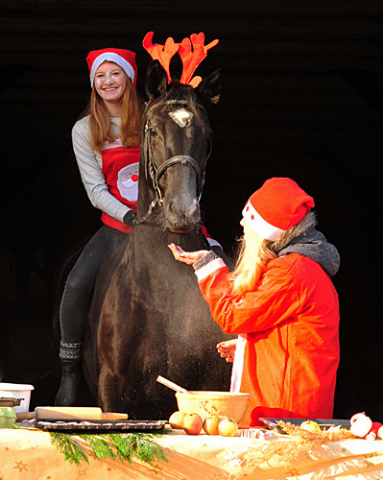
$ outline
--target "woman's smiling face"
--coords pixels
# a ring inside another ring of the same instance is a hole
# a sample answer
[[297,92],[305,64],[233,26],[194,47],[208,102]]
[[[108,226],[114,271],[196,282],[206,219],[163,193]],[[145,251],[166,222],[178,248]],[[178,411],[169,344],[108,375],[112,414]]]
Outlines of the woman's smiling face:
[[118,103],[121,99],[126,89],[127,83],[127,78],[122,68],[113,62],[105,61],[100,65],[95,74],[94,79],[94,85],[97,92],[106,103]]

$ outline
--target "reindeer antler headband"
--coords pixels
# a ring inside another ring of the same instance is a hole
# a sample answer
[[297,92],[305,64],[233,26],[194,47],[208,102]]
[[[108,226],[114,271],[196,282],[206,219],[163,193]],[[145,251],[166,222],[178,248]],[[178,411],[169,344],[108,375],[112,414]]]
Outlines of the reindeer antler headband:
[[195,70],[207,56],[207,51],[218,44],[219,40],[215,39],[207,45],[204,45],[205,39],[205,33],[193,34],[188,38],[184,38],[181,43],[175,43],[171,36],[166,40],[165,45],[155,44],[151,43],[155,32],[148,32],[142,42],[144,48],[149,53],[153,60],[158,60],[166,72],[169,85],[172,80],[170,72],[170,61],[177,51],[182,61],[182,75],[179,83],[192,85],[195,89],[202,79],[200,76],[193,77]]

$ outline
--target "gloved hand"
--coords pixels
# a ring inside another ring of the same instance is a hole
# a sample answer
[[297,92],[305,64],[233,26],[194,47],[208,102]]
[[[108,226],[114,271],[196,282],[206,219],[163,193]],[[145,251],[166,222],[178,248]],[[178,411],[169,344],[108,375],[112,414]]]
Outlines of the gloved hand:
[[136,217],[136,212],[132,211],[134,210],[130,210],[124,215],[123,219],[123,223],[129,226],[133,227],[135,226],[134,222]]

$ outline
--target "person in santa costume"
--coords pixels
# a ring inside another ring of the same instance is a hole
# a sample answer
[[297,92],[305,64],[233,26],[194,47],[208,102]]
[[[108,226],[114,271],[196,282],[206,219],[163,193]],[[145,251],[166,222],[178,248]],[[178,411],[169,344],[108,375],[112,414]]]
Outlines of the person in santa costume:
[[103,262],[127,237],[131,233],[137,204],[138,184],[138,170],[140,149],[139,140],[143,111],[143,104],[136,92],[137,70],[134,52],[115,48],[109,48],[89,52],[87,57],[92,91],[87,109],[74,126],[72,130],[72,139],[74,151],[83,184],[93,206],[101,210],[102,226],[89,241],[67,279],[60,307],[60,325],[61,335],[59,355],[62,367],[61,383],[55,399],[56,405],[73,405],[77,393],[82,342],[89,302],[89,296],[94,286],[97,274]]
[[176,245],[169,245],[177,260],[193,265],[202,294],[208,303],[214,319],[226,333],[239,335],[235,346],[231,343],[218,346],[221,355],[230,361],[235,349],[232,377],[231,390],[250,393],[249,408],[241,424],[252,426],[263,425],[261,418],[332,418],[336,377],[340,357],[339,342],[339,305],[338,296],[330,277],[338,271],[340,261],[338,252],[315,227],[314,200],[291,179],[276,177],[268,180],[251,195],[244,208],[241,223],[244,229],[239,257],[234,272],[230,273],[220,258],[208,251],[186,252]]

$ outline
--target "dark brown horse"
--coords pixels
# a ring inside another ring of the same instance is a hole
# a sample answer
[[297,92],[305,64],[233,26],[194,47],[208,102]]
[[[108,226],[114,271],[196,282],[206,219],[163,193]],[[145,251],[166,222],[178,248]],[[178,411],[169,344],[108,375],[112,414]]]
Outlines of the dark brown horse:
[[168,86],[165,72],[156,60],[149,64],[146,76],[146,89],[149,99],[144,120],[139,176],[139,194],[136,227],[127,242],[102,268],[96,286],[85,335],[83,353],[84,376],[103,411],[127,412],[131,418],[147,419],[166,418],[177,409],[174,392],[155,381],[159,374],[191,390],[229,390],[231,365],[220,358],[216,350],[216,344],[228,338],[212,319],[208,306],[200,292],[193,269],[175,260],[167,245],[172,242],[189,251],[209,247],[201,231],[199,201],[204,183],[206,162],[211,149],[211,129],[205,108],[218,101],[222,84],[220,71],[215,72],[203,80],[197,88],[173,82]]

